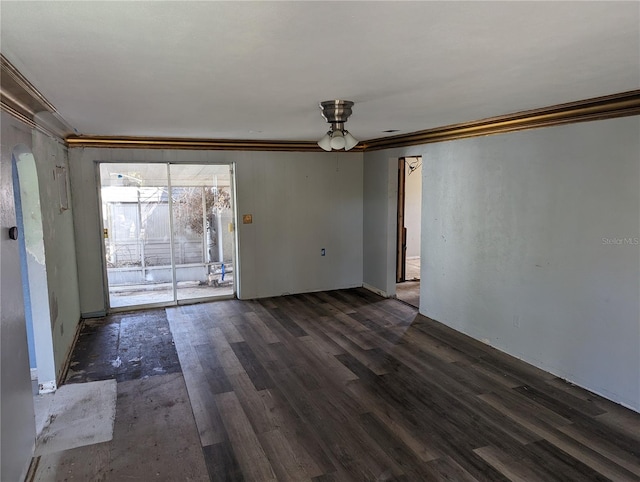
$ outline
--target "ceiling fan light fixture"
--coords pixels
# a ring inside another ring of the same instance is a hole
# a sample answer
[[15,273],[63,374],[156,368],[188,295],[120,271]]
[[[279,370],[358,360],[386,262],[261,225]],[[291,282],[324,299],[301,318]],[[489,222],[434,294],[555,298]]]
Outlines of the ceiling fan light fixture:
[[357,145],[359,141],[352,136],[349,132],[345,130],[344,133],[345,148],[344,146],[345,151],[349,151],[350,150]]
[[319,147],[326,151],[331,151],[332,147],[331,146],[332,137],[331,136],[331,131],[328,131],[317,143]]
[[344,148],[345,146],[345,140],[342,131],[338,130],[334,131],[333,132],[333,133],[330,144],[332,149],[339,150]]
[[[344,129],[344,125],[352,112],[351,108],[355,104],[351,101],[339,100],[322,101],[319,105],[322,111],[322,114],[326,121],[331,124],[331,128],[328,134],[318,141],[318,145],[323,149],[327,151],[332,149],[339,150],[344,149],[345,151],[353,148],[359,142],[349,133]],[[326,148],[327,144],[330,148]],[[327,143],[327,136],[329,139]]]

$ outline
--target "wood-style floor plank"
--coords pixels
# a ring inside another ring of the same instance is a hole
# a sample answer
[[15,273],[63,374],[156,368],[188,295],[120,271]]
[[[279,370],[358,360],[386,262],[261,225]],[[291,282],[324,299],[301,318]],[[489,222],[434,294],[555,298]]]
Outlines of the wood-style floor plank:
[[441,480],[461,482],[474,482],[478,480],[453,460],[449,457],[446,456],[441,458],[428,462],[428,467],[434,475],[433,480]]
[[277,478],[269,461],[235,393],[229,392],[216,395],[216,404],[219,409],[221,417],[240,467],[246,480],[258,482],[277,481]]
[[[540,420],[527,413],[519,413],[512,409],[502,405],[503,409],[508,416],[523,426],[538,434],[544,440],[550,442],[555,446],[575,459],[576,463],[580,461],[598,471],[612,480],[634,480],[635,476],[629,479],[630,472],[625,464],[617,464],[614,459],[604,457],[596,450],[602,441],[595,438],[584,445],[577,439],[566,436],[562,431],[567,425],[560,425],[556,426]],[[501,403],[490,395],[480,397],[489,403],[495,403],[497,408]],[[630,466],[637,469],[640,465]]]
[[358,481],[502,481],[640,480],[640,415],[568,383],[423,316],[411,307],[392,299],[384,299],[362,288],[248,301],[230,300],[167,310],[211,480]]
[[203,451],[207,468],[212,481],[222,480],[230,482],[242,482],[245,480],[242,472],[229,441],[226,438],[224,441],[216,444],[204,446]]
[[378,419],[382,421],[388,430],[403,443],[413,451],[421,461],[426,462],[438,459],[443,456],[442,452],[438,449],[430,438],[429,433],[422,431],[420,427],[410,422],[391,404],[371,396],[362,383],[355,382],[348,385],[347,390],[360,400]]
[[233,350],[244,369],[257,391],[275,387],[274,386],[273,381],[262,365],[258,360],[250,347],[245,341],[230,344]]
[[263,341],[267,344],[279,343],[280,339],[276,336],[261,318],[254,312],[249,312],[244,315],[245,324],[251,326],[254,331],[258,334]]
[[259,437],[273,467],[279,481],[296,482],[303,480],[307,480],[322,475],[323,473],[308,454],[281,430],[277,429],[260,434]]
[[513,482],[527,482],[533,480],[540,480],[545,478],[546,474],[541,470],[535,471],[527,465],[523,463],[521,459],[517,459],[509,454],[491,446],[487,446],[475,450],[483,459]]

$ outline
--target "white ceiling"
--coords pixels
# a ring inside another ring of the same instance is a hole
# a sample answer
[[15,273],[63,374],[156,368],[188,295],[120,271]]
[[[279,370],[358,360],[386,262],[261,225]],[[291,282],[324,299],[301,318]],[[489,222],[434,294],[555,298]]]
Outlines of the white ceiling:
[[316,103],[338,98],[356,102],[347,127],[359,140],[383,137],[386,129],[398,129],[398,134],[640,88],[640,2],[631,2],[237,2],[61,2],[1,1],[1,52],[34,84],[80,134],[288,140],[317,140],[327,129]]

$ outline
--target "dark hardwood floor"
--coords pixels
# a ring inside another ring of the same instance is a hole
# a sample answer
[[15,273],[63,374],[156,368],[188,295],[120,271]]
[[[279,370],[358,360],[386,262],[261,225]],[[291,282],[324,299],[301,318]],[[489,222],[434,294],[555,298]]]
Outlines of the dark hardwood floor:
[[640,415],[506,355],[418,314],[413,308],[395,300],[383,299],[361,288],[251,301],[232,300],[166,309],[211,480],[246,481],[420,481],[424,480],[481,481],[522,480],[531,481],[640,480]]

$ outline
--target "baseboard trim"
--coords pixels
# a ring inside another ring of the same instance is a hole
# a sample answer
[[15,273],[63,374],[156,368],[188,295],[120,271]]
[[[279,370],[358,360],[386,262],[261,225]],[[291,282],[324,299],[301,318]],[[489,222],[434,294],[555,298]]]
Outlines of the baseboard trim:
[[[33,482],[36,476],[41,457],[32,455],[30,462],[26,469],[24,476],[20,480],[24,480],[24,482]],[[35,455],[35,449],[36,447],[35,442],[35,438],[33,446],[31,453]]]
[[68,348],[65,358],[65,361],[61,368],[58,378],[58,386],[63,385],[68,373],[70,366],[72,354],[76,344],[78,340],[81,329],[84,324],[84,319],[80,318],[76,326],[76,329],[73,340]]
[[362,287],[381,296],[385,298],[390,298],[390,295],[386,292],[373,286],[366,283],[363,283]]
[[97,311],[93,312],[81,313],[81,319],[98,318],[105,317],[108,313],[105,311]]

